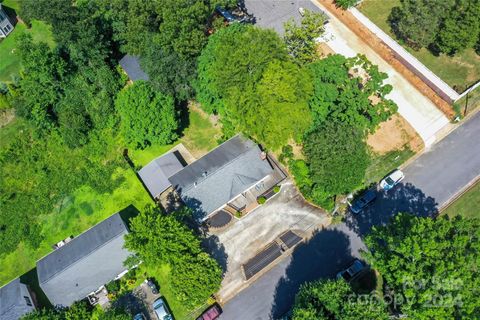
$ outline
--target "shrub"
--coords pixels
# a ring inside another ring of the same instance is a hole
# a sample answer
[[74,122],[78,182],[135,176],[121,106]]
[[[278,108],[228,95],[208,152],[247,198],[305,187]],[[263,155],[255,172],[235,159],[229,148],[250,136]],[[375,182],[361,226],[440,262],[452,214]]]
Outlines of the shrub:
[[278,193],[280,190],[280,186],[275,186],[273,189],[274,193]]
[[263,196],[259,197],[257,200],[258,204],[264,204],[266,202],[266,198]]

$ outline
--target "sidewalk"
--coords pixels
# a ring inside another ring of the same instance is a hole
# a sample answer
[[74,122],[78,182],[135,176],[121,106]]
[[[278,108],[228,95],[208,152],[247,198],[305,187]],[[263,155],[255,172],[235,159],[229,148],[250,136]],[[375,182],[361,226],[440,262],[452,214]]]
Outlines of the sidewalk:
[[325,35],[321,37],[335,52],[351,58],[357,54],[364,54],[370,61],[378,66],[380,71],[387,73],[389,78],[385,82],[393,86],[393,90],[387,97],[395,102],[398,106],[398,113],[407,120],[418,133],[424,142],[427,148],[438,140],[438,133],[447,129],[450,124],[446,116],[437,108],[435,104],[420,92],[406,79],[381,57],[368,45],[317,1],[313,2],[322,10],[330,14],[329,22],[326,26],[326,31]]

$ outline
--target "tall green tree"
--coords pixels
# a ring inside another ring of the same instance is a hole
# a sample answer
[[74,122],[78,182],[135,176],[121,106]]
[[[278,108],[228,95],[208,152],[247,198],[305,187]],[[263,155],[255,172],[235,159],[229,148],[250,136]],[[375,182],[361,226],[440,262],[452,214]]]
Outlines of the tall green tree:
[[440,26],[445,17],[449,15],[453,8],[456,0],[401,0],[399,7],[394,7],[391,12],[389,19],[392,30],[396,35],[410,46],[416,49],[429,46],[435,41]]
[[227,98],[233,93],[240,93],[248,90],[259,82],[267,66],[274,60],[286,61],[288,57],[284,44],[275,32],[271,30],[265,30],[249,25],[236,24],[220,30],[210,37],[207,45],[199,58],[198,73],[198,79],[196,83],[197,98],[207,112],[230,113],[238,114],[235,110],[241,110],[242,106]]
[[291,137],[300,142],[304,132],[311,126],[312,119],[310,111],[308,107],[308,102],[313,90],[309,73],[305,70],[300,68],[291,62],[274,60],[267,67],[257,87],[258,100],[259,104],[245,111],[245,131],[256,137],[267,146],[273,149],[277,149],[288,142]]
[[440,30],[438,34],[438,39],[435,43],[436,48],[441,52],[452,55],[465,49],[474,47],[480,36],[480,1],[476,0],[457,0],[454,8],[450,14],[448,15],[440,26]]
[[314,122],[318,125],[326,121],[341,122],[357,128],[361,131],[374,132],[380,123],[388,119],[398,110],[394,102],[384,97],[392,90],[391,85],[383,84],[388,75],[379,71],[378,67],[374,65],[363,56],[359,56],[351,58],[346,58],[340,55],[333,55],[309,65],[313,77],[314,93],[310,101],[310,107],[313,114]]
[[344,194],[356,189],[362,184],[365,174],[367,168],[370,163],[370,158],[366,144],[362,132],[344,123],[325,123],[324,125],[308,133],[304,139],[304,152],[309,169],[309,175],[313,184],[311,194],[314,201],[323,204],[334,195]]
[[181,222],[177,220],[174,214],[165,215],[157,210],[150,208],[142,212],[136,217],[131,220],[131,231],[125,238],[125,247],[134,252],[147,264],[153,266],[166,265],[170,266],[172,283],[171,284],[177,299],[189,307],[196,307],[203,303],[215,292],[219,289],[223,272],[215,260],[202,250],[200,239]]
[[49,130],[54,124],[56,120],[55,110],[56,106],[62,98],[63,90],[63,81],[66,79],[68,70],[67,63],[57,54],[50,49],[46,43],[33,43],[32,37],[26,34],[18,38],[19,53],[21,57],[23,68],[23,72],[19,84],[20,88],[20,92],[16,99],[16,109],[18,114],[32,121],[39,130]]
[[178,123],[173,98],[158,92],[155,92],[148,82],[138,81],[132,85],[122,90],[117,97],[115,104],[121,118],[121,124],[122,132],[128,144],[136,147],[143,148],[153,143],[168,144],[177,138],[177,133]]
[[331,320],[335,319],[342,320],[355,320],[360,319],[383,320],[389,319],[389,315],[383,302],[373,295],[367,296],[367,299],[357,296],[346,281],[340,280],[320,280],[303,285],[297,295],[293,309],[292,320]]
[[435,219],[418,217],[410,214],[398,214],[388,225],[381,227],[376,227],[366,239],[366,243],[370,251],[366,256],[371,265],[382,274],[387,284],[397,296],[402,313],[413,319],[474,319],[480,317],[480,303],[478,298],[480,285],[479,269],[480,261],[480,221],[476,219],[467,219],[460,217],[451,219],[446,216],[442,216]]
[[285,29],[284,40],[287,46],[287,49],[290,55],[297,61],[303,63],[308,63],[316,60],[320,57],[317,52],[317,44],[316,39],[324,33],[324,29],[325,17],[323,13],[319,12],[314,12],[306,9],[304,15],[302,18],[300,25],[298,25],[293,18],[285,23]]

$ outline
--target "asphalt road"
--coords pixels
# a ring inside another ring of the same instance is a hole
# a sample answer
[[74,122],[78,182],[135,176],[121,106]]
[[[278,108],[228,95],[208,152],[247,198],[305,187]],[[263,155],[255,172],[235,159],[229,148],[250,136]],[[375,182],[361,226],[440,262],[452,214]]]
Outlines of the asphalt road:
[[336,273],[347,266],[359,253],[359,249],[364,248],[361,238],[370,231],[372,226],[387,223],[393,215],[399,212],[410,212],[423,216],[431,216],[438,212],[439,208],[466,185],[480,174],[480,113],[477,114],[430,149],[404,169],[406,177],[403,182],[387,193],[378,192],[376,201],[359,215],[349,216],[345,224],[320,231],[307,243],[296,248],[292,256],[286,258],[227,303],[224,307],[221,319],[225,320],[236,319],[276,319],[289,310],[300,285],[305,282],[321,278],[333,277]]

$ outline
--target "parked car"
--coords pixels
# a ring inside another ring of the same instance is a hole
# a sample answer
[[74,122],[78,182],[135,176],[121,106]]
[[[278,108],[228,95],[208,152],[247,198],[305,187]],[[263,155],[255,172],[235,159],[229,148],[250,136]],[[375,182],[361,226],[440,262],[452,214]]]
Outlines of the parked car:
[[360,260],[356,259],[355,259],[353,263],[346,269],[342,271],[337,274],[337,279],[343,279],[348,282],[366,268],[366,267]]
[[218,318],[222,312],[221,308],[216,304],[214,304],[203,313],[201,313],[203,314],[196,319],[198,320],[214,320]]
[[216,10],[228,23],[252,23],[253,21],[253,16],[250,15],[243,11],[240,8],[236,8],[232,10],[228,10],[217,5]]
[[144,314],[143,313],[139,313],[135,315],[134,314],[133,320],[147,320]]
[[357,214],[362,210],[369,204],[375,200],[377,196],[375,191],[376,190],[370,189],[363,193],[351,203],[350,208],[351,211],[355,214]]
[[171,314],[165,302],[161,296],[160,298],[159,298],[153,302],[153,307],[156,317],[157,315],[158,320],[171,320],[173,319]]
[[147,285],[151,290],[153,294],[158,294],[159,292],[157,287],[155,283],[150,279],[146,279],[145,282]]
[[385,191],[387,191],[391,189],[401,181],[403,180],[405,176],[403,172],[397,169],[391,173],[383,179],[381,180],[380,184],[380,188],[384,190]]

